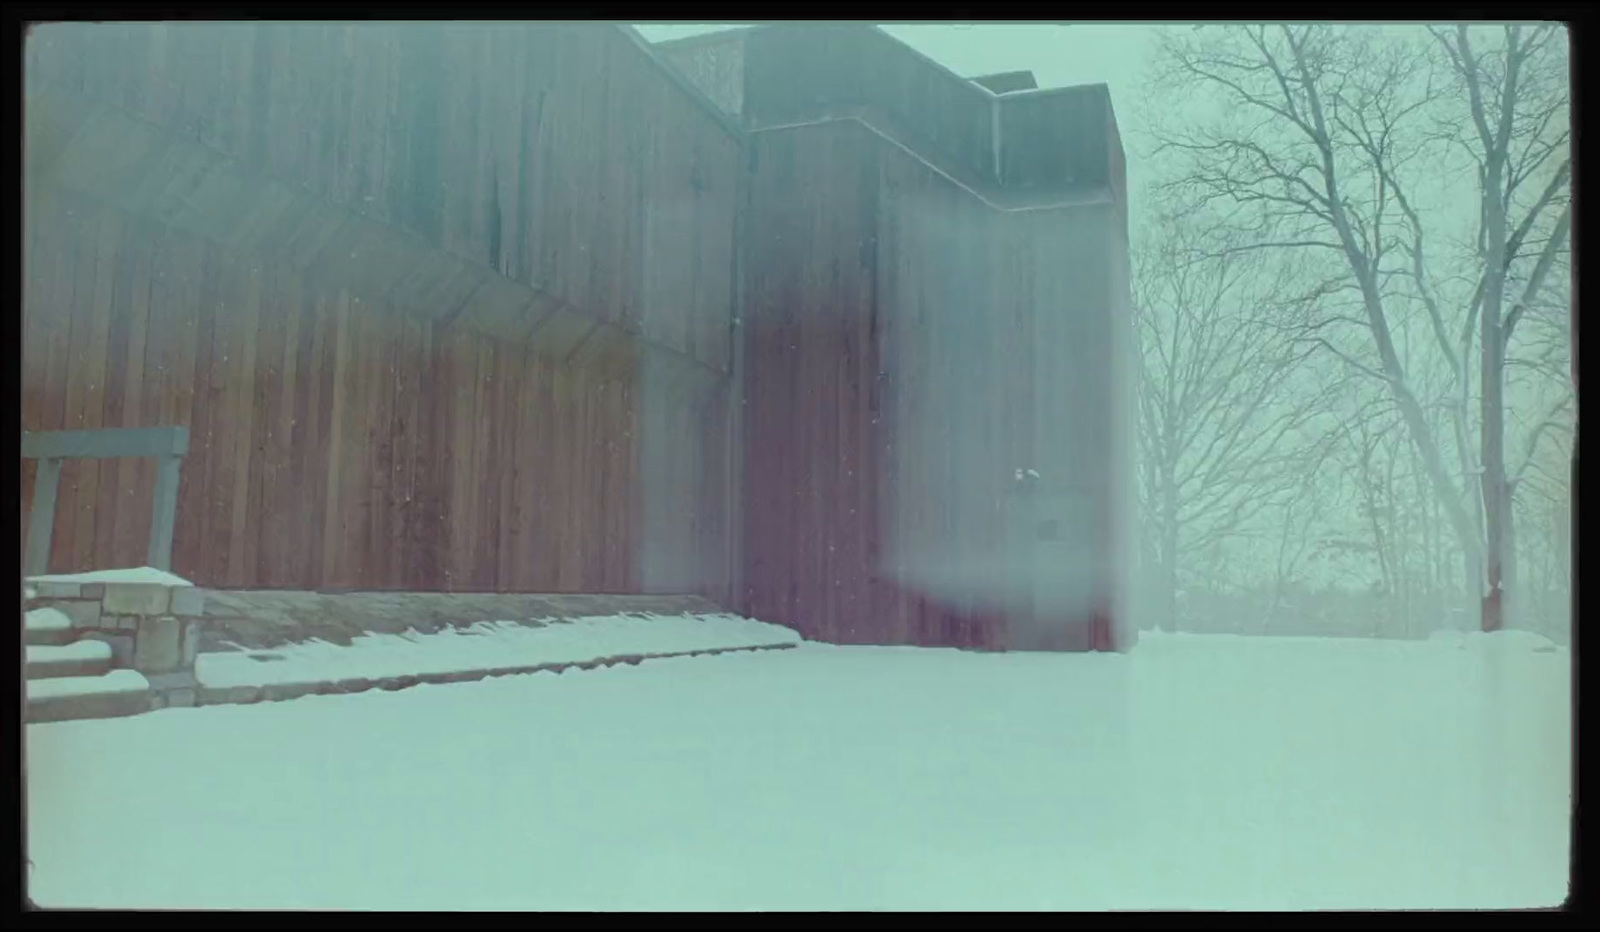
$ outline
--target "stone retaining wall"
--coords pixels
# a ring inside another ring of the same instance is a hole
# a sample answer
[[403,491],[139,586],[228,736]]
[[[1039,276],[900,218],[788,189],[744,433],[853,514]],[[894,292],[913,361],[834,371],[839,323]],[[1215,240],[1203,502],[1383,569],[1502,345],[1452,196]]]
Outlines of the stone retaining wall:
[[398,675],[373,679],[358,678],[301,683],[282,683],[220,687],[201,687],[199,704],[252,704],[260,702],[284,701],[311,695],[335,695],[357,693],[375,689],[394,691],[421,685],[459,683],[506,676],[546,672],[560,674],[570,669],[587,670],[624,664],[637,665],[646,660],[716,655],[730,653],[793,649],[794,644],[776,644],[746,647],[712,648],[674,652],[635,653],[602,657],[587,661],[556,662],[442,672]]
[[492,621],[509,621],[531,626],[580,617],[638,614],[715,614],[723,610],[699,596],[659,595],[453,593],[391,591],[333,592],[270,590],[205,590],[204,607],[205,628],[200,646],[201,651],[263,650],[317,639],[347,647],[355,637],[374,634],[398,634],[411,630],[425,634]]
[[70,619],[76,639],[100,639],[112,648],[112,668],[137,670],[150,682],[156,706],[195,704],[198,686],[194,674],[195,659],[200,651],[204,624],[205,594],[195,587],[144,583],[117,583],[61,582],[31,579],[25,581],[26,608],[55,607]]
[[[285,700],[307,695],[402,689],[425,683],[452,683],[513,674],[593,668],[681,654],[631,654],[584,661],[328,682],[202,688],[195,676],[195,659],[200,652],[267,649],[318,639],[347,646],[357,636],[415,630],[426,633],[488,621],[511,621],[531,626],[585,616],[641,614],[713,614],[722,609],[699,596],[640,595],[369,592],[221,591],[147,583],[52,582],[25,580],[26,608],[53,607],[72,620],[75,639],[90,638],[107,642],[113,650],[112,667],[138,670],[151,685],[151,708]],[[681,652],[686,656],[765,648],[721,648]]]

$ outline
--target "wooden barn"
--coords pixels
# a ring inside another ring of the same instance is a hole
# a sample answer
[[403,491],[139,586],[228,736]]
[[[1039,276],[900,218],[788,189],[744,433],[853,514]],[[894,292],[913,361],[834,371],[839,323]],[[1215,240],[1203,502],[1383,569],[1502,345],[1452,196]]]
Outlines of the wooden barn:
[[[652,46],[627,27],[599,24],[171,24],[42,26],[27,41],[22,421],[26,432],[186,426],[170,569],[209,588],[574,593],[691,593],[822,641],[1022,649],[1122,648],[1129,544],[1128,271],[1122,152],[1104,85],[1038,91],[1029,75],[964,80],[870,25],[773,25]],[[151,459],[62,460],[46,567],[57,573],[145,563],[158,467]],[[24,458],[21,492],[26,530],[38,461]]]

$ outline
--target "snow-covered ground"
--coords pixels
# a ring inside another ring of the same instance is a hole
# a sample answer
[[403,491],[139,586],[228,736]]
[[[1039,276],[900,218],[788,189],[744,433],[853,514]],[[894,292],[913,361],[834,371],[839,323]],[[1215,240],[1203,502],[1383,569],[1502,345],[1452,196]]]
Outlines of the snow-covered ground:
[[1552,906],[1565,898],[1570,777],[1570,655],[1517,635],[1413,643],[1171,636],[1146,639],[1130,656],[1015,654],[808,645],[792,650],[655,661],[636,666],[252,705],[175,709],[117,720],[27,726],[30,893],[39,905],[101,907],[471,909],[1256,909]]

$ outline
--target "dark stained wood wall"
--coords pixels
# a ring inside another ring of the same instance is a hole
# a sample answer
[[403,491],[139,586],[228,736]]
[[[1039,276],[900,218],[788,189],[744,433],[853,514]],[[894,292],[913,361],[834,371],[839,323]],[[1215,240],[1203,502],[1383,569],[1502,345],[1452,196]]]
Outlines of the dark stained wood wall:
[[845,132],[763,134],[752,139],[754,166],[746,253],[744,475],[744,611],[754,617],[794,627],[806,636],[840,642],[869,640],[875,599],[871,576],[880,544],[875,517],[878,497],[875,478],[884,450],[880,424],[883,388],[872,316],[874,280],[877,169],[857,139]]
[[1110,145],[1116,136],[1105,133],[1111,109],[1109,90],[1104,83],[1021,92],[1003,96],[999,115],[1001,144],[1000,183],[1026,190],[1055,191],[1100,189],[1112,185]]
[[[750,613],[834,642],[994,646],[1002,634],[998,614],[953,598],[932,598],[898,571],[894,562],[906,547],[925,541],[962,542],[965,554],[991,552],[1000,546],[1000,497],[1013,464],[1027,458],[1031,426],[1028,316],[1014,283],[1028,278],[1016,265],[1031,260],[1005,240],[993,211],[853,121],[758,134],[751,198],[752,228],[747,266],[745,496],[746,594]],[[959,479],[985,468],[990,489],[950,495]]]
[[690,82],[725,112],[733,116],[742,115],[745,78],[743,29],[735,29],[703,34],[653,45],[658,54],[670,63]]
[[[181,487],[173,570],[204,585],[238,587],[468,589],[511,591],[690,591],[727,599],[726,392],[732,288],[732,230],[739,143],[610,27],[174,26],[45,27],[29,42],[29,78],[131,109],[170,132],[198,138],[267,176],[292,180],[349,209],[431,238],[437,248],[485,262],[590,317],[620,325],[644,343],[694,358],[710,377],[665,379],[586,348],[565,365],[526,341],[494,338],[445,314],[425,319],[318,273],[326,264],[239,250],[162,225],[159,207],[138,215],[45,183],[27,189],[23,429],[188,424],[193,436]],[[71,462],[64,468],[50,568],[58,572],[143,563],[154,467],[135,461]],[[671,574],[646,580],[641,564],[668,541],[682,552]],[[32,463],[24,463],[23,508],[31,496]],[[645,474],[652,494],[673,503],[647,509]]]
[[1040,255],[1016,216],[994,210],[915,159],[861,130],[876,152],[886,181],[880,196],[879,328],[882,334],[882,363],[892,390],[887,422],[893,451],[880,480],[896,487],[878,518],[893,542],[889,565],[902,587],[931,601],[943,630],[928,631],[922,643],[985,647],[1005,642],[1006,624],[1026,609],[1015,591],[1008,510],[1017,471],[1038,465],[1035,411],[1038,326],[1034,281],[1051,259]]
[[[1117,295],[1118,243],[1124,241],[1117,225],[1119,207],[1108,200],[1077,207],[1022,213],[1017,218],[1026,238],[1041,259],[1034,280],[1036,458],[1046,501],[1040,511],[1040,520],[1060,523],[1049,550],[1064,568],[1060,577],[1042,573],[1040,603],[1032,623],[1035,636],[1071,649],[1109,649],[1127,644],[1119,638],[1127,619],[1117,613],[1122,573],[1128,569],[1123,553],[1124,484],[1131,461],[1124,446],[1132,412],[1125,407],[1130,387],[1118,381],[1128,373],[1122,356],[1129,350],[1117,331],[1131,324],[1127,301]],[[1059,604],[1048,605],[1045,593],[1063,586],[1073,593],[1055,596]]]
[[745,589],[748,612],[817,638],[842,643],[892,643],[989,648],[1019,643],[1069,649],[1090,647],[1109,607],[1110,591],[1099,589],[1092,609],[1064,612],[1018,595],[1013,535],[1035,516],[1017,502],[1016,469],[1038,469],[1044,494],[1087,508],[1066,537],[1090,542],[1083,557],[1103,579],[1115,509],[1108,494],[1113,424],[1109,334],[1113,305],[1107,293],[1111,207],[1103,204],[1000,212],[856,121],[842,121],[755,134],[746,284]]
[[755,28],[743,34],[745,78],[743,112],[753,125],[779,125],[810,120],[863,106],[885,116],[911,136],[911,144],[925,156],[950,165],[960,178],[995,179],[992,94],[937,64],[881,30],[864,24],[794,23]]
[[[728,367],[732,232],[740,142],[613,27],[597,24],[165,24],[44,25],[31,34],[26,53],[27,77],[125,107],[153,123],[224,153],[269,177],[289,180],[320,197],[421,235],[441,249],[485,263],[598,318],[622,325],[722,370]],[[687,211],[679,227],[650,229],[645,213],[659,203]],[[673,277],[648,276],[644,269],[646,251],[658,267],[682,270]]]
[[[652,448],[641,447],[644,382],[634,374],[615,379],[551,362],[532,348],[414,319],[343,289],[332,289],[282,262],[241,254],[62,192],[45,191],[29,210],[22,411],[24,430],[187,424],[192,431],[180,491],[173,571],[206,585],[245,588],[393,588],[496,591],[639,592],[643,469],[650,469],[652,490],[679,503],[662,532],[694,556],[701,577],[670,580],[679,591],[715,591],[724,578],[726,506],[718,486],[726,413],[717,390],[650,406]],[[63,470],[50,566],[56,572],[142,564],[151,510],[153,464],[140,460],[69,461]],[[30,501],[33,463],[24,462],[23,508]]]
[[[609,26],[316,26],[44,28],[29,46],[29,77],[122,108],[367,219],[389,224],[615,328],[579,344],[569,362],[551,361],[539,341],[495,336],[468,305],[418,312],[330,273],[340,256],[285,257],[178,231],[155,220],[182,189],[134,200],[153,207],[133,212],[50,185],[29,186],[24,347],[24,429],[183,423],[195,433],[180,500],[175,569],[206,586],[700,592],[811,636],[841,642],[1000,646],[1022,615],[975,596],[1003,570],[1017,467],[1040,467],[1058,498],[1104,491],[1113,415],[1078,416],[1106,392],[1108,321],[1084,317],[1116,310],[1105,288],[1120,203],[1001,212],[858,121],[757,133],[749,149]],[[147,463],[69,464],[51,563],[59,571],[141,562],[151,480]],[[744,182],[749,184],[744,273],[743,598],[729,594],[728,435],[735,220]],[[616,345],[616,332],[698,364],[715,377],[684,380]],[[979,168],[987,124],[928,130]],[[972,571],[946,587],[906,569],[907,555],[924,570],[943,561]],[[1098,541],[1113,523],[1109,504],[1088,519]],[[885,86],[927,110],[915,84]]]

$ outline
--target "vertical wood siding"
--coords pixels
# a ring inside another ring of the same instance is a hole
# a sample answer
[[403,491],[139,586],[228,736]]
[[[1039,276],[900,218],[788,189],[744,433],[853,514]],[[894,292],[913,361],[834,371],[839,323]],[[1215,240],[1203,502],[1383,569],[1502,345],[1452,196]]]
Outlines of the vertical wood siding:
[[[426,237],[436,248],[492,267],[589,321],[617,324],[639,344],[588,350],[565,363],[524,340],[492,337],[480,322],[404,311],[384,290],[352,288],[303,237],[287,237],[291,249],[264,252],[182,232],[159,220],[178,191],[151,191],[148,210],[129,211],[48,183],[29,184],[25,250],[23,429],[182,424],[192,429],[178,509],[173,571],[210,586],[623,592],[640,590],[645,468],[672,472],[664,487],[679,498],[658,527],[690,552],[676,587],[726,599],[727,525],[723,462],[731,305],[733,213],[739,144],[608,26],[45,26],[28,43],[28,77],[135,112],[167,134],[198,140],[268,179],[284,179],[338,206]],[[50,566],[56,573],[143,562],[154,470],[138,461],[72,461],[64,468]],[[698,360],[700,376],[645,383],[645,343]],[[645,392],[667,426],[640,441]],[[23,464],[24,527],[34,468]]]
[[[1016,469],[1038,469],[1054,492],[1071,497],[1107,488],[1111,437],[1107,374],[1109,210],[1099,206],[1016,212],[998,212],[855,122],[836,122],[756,135],[747,266],[745,480],[745,595],[750,613],[831,642],[993,647],[1007,643],[1009,627],[1018,623],[1087,633],[1092,618],[1034,618],[1032,604],[1015,604],[1008,520]],[[1080,531],[1102,548],[1109,539],[1112,507],[1101,495]]]
[[[592,317],[650,336],[717,369],[728,369],[733,217],[741,144],[612,26],[572,24],[171,24],[48,25],[33,31],[26,49],[27,78],[129,109],[152,124],[216,150],[269,178],[283,179],[327,201],[418,234],[441,250],[482,263]],[[647,208],[660,204],[679,205],[676,225],[648,227]],[[648,249],[656,265],[681,270],[675,277],[646,279],[643,258]]]

